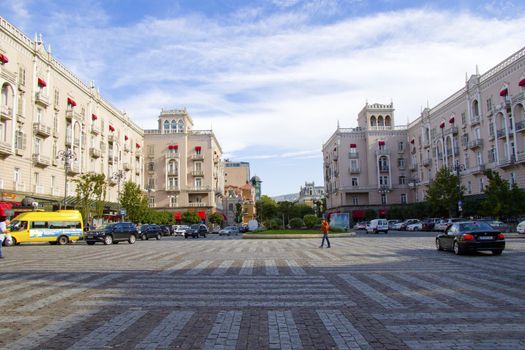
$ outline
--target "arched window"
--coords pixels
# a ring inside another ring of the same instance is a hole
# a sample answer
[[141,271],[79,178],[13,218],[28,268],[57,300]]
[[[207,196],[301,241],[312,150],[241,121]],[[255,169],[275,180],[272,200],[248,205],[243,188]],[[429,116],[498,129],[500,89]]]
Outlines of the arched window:
[[8,104],[8,98],[9,86],[6,84],[2,86],[1,96],[2,100],[1,104],[4,106],[7,106]]
[[371,116],[370,121],[370,126],[375,127],[376,125],[376,118],[375,116]]
[[480,115],[479,110],[479,105],[477,100],[474,100],[472,103],[472,108],[473,116],[476,117]]
[[391,126],[391,118],[388,114],[386,117],[385,115],[385,126]]
[[179,132],[185,132],[184,126],[184,122],[183,120],[179,120],[178,122],[178,126]]
[[171,125],[172,131],[174,132],[178,132],[177,129],[177,124],[176,120],[172,120]]
[[380,127],[384,126],[384,121],[382,116],[378,116],[377,123],[378,126]]
[[168,164],[168,171],[170,174],[174,174],[178,173],[177,161],[171,160]]
[[165,120],[164,123],[164,130],[168,132],[169,132],[170,126],[170,124],[168,120]]

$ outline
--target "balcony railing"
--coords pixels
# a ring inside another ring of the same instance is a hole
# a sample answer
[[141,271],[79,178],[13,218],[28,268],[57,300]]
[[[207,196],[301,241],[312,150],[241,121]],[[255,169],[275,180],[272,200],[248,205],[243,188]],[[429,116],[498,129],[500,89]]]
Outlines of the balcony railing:
[[525,152],[520,152],[522,153],[518,153],[517,162],[518,163],[524,163],[525,161]]
[[4,119],[12,119],[12,108],[5,105],[0,105],[0,117]]
[[194,160],[202,160],[204,159],[204,155],[202,154],[193,154],[192,156],[191,154],[191,159]]
[[413,171],[417,169],[418,168],[418,164],[416,163],[412,163],[411,165],[410,163],[409,169]]
[[97,158],[101,157],[101,151],[99,149],[92,147],[89,150],[90,156],[94,158]]
[[39,104],[44,107],[48,107],[49,105],[49,97],[45,94],[42,92],[37,92],[35,96],[35,103]]
[[40,166],[45,167],[49,166],[51,162],[50,158],[37,153],[34,153],[32,156],[33,163],[37,166]]
[[476,166],[472,172],[472,174],[483,174],[483,173],[485,170],[485,164],[480,164]]
[[427,158],[423,160],[422,163],[424,167],[427,167],[431,165],[432,164],[432,160],[431,158]]
[[90,129],[92,134],[97,135],[100,133],[100,129],[97,125],[93,124],[92,124]]
[[12,149],[10,144],[5,142],[0,142],[0,154],[5,155],[11,155],[12,153]]
[[194,176],[203,176],[204,174],[205,173],[201,170],[193,170],[192,172],[191,170],[191,175]]
[[191,202],[187,204],[189,205],[187,206],[192,207],[204,207],[208,205],[204,202]]
[[430,147],[430,140],[424,140],[423,143],[423,147],[426,148]]
[[40,185],[34,185],[33,188],[34,193],[39,194],[43,194],[44,192],[44,186]]
[[349,155],[349,159],[358,159],[359,157],[359,152],[355,151],[357,152],[349,152],[348,157]]
[[122,165],[124,170],[126,171],[130,171],[131,170],[131,166],[130,163],[126,162],[125,161]]
[[387,166],[380,166],[379,168],[379,172],[384,173],[388,173],[389,171],[389,167]]
[[21,182],[16,182],[16,180],[13,184],[13,186],[16,191],[20,191],[25,192],[26,188],[25,184]]
[[179,158],[179,152],[176,152],[172,150],[166,153],[166,157],[169,158]]
[[196,186],[192,187],[188,187],[187,190],[191,192],[206,192],[211,191],[211,187],[209,186]]
[[444,135],[452,134],[455,135],[458,133],[458,128],[459,127],[453,126],[451,127],[450,127],[444,131]]
[[474,126],[480,124],[481,120],[481,117],[479,116],[474,116],[470,118],[470,122],[471,126]]
[[166,187],[166,191],[172,191],[170,192],[176,191],[180,191],[180,187],[179,186],[171,185],[167,185]]
[[178,170],[174,169],[168,169],[167,171],[167,175],[170,176],[177,176],[178,174]]
[[390,154],[390,151],[387,149],[379,149],[375,151],[376,156],[386,156]]
[[502,129],[497,130],[497,136],[498,138],[502,138],[506,136],[505,130],[504,128]]
[[516,160],[514,156],[511,156],[510,159],[500,159],[498,165],[500,166],[498,167],[505,168],[511,166],[513,166],[516,162]]
[[349,170],[349,174],[359,174],[360,172],[360,168],[358,167],[350,167]]
[[471,149],[475,149],[483,146],[483,139],[476,139],[469,142],[469,148]]
[[80,172],[80,166],[78,164],[74,164],[70,166],[68,166],[67,170],[68,174],[73,175],[79,174]]
[[33,130],[36,135],[39,135],[45,137],[49,137],[51,134],[51,128],[48,126],[46,126],[39,122],[35,122],[37,123],[33,123]]
[[525,120],[524,120],[517,122],[515,125],[516,132],[517,131],[525,132]]
[[66,110],[65,115],[66,119],[70,120],[75,119],[79,121],[83,120],[82,119],[82,116],[77,112],[71,109],[67,109],[69,110]]

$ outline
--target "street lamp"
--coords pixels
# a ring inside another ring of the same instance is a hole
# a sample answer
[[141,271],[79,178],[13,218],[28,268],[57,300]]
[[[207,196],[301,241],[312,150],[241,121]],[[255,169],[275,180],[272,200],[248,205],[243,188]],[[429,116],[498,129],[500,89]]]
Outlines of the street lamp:
[[117,195],[117,200],[119,207],[119,216],[121,219],[122,222],[122,216],[120,212],[121,207],[120,200],[120,184],[121,180],[125,178],[125,172],[122,170],[117,170],[112,176],[112,177],[117,183],[118,192]]
[[65,150],[59,151],[58,154],[57,159],[61,159],[64,163],[65,175],[64,197],[63,209],[66,209],[67,207],[66,203],[67,199],[67,184],[68,186],[67,177],[68,169],[71,165],[72,161],[73,161],[77,160],[75,152],[72,149],[68,148]]
[[[378,190],[381,196],[381,205],[386,205],[386,194],[390,192],[390,189],[388,185],[381,185]],[[385,200],[383,204],[383,195],[385,196]],[[382,210],[383,214],[384,216],[384,210]],[[381,214],[381,213],[382,212],[378,213]]]
[[458,184],[457,188],[458,194],[457,211],[458,217],[462,217],[462,208],[461,193],[461,189],[460,172],[466,169],[464,165],[459,163],[459,160],[456,160],[453,169],[456,173],[456,175],[458,179]]

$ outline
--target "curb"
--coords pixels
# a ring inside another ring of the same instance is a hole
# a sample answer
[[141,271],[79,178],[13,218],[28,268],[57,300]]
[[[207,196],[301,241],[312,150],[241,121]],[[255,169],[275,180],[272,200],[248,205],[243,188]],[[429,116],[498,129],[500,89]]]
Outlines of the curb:
[[[324,236],[321,234],[243,234],[242,239],[293,239],[314,238],[319,239]],[[352,237],[356,235],[354,232],[347,232],[345,233],[339,233],[329,234],[329,238]]]

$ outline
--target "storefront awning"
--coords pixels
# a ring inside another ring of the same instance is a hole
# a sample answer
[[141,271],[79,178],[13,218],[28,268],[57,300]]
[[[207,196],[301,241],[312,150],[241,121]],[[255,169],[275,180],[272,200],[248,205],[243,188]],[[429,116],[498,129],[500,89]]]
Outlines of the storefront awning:
[[203,220],[207,219],[206,218],[206,212],[200,211],[196,213],[198,214],[197,215]]

